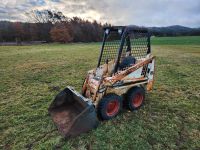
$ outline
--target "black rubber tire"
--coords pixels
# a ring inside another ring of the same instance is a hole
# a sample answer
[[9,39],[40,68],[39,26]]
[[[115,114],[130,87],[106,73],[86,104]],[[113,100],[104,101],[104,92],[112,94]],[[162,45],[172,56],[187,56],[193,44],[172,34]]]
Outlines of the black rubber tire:
[[[119,114],[122,109],[122,97],[117,95],[118,94],[114,94],[113,93],[109,94],[105,96],[100,100],[98,105],[97,108],[97,114],[99,118],[99,119],[104,120],[109,120],[115,117]],[[117,101],[119,104],[119,108],[117,112],[113,115],[111,116],[107,114],[107,108],[109,103],[113,101]]]
[[134,64],[135,64],[136,60],[133,56],[127,56],[129,57],[125,57],[122,61],[119,66],[120,70],[125,69],[123,68],[129,67]]
[[[128,109],[132,111],[137,110],[142,106],[143,106],[145,98],[145,90],[141,87],[134,87],[132,88],[128,91],[126,95],[126,99],[124,101],[125,105]],[[139,101],[138,104],[136,99],[139,98],[136,96],[140,95],[141,96]]]

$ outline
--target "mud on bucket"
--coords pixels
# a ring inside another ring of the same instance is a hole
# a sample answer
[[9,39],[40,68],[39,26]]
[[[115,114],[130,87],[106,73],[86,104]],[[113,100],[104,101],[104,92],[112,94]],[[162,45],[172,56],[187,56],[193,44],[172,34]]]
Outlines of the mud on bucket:
[[48,110],[51,116],[53,121],[56,125],[60,133],[65,137],[74,137],[82,133],[87,132],[94,128],[96,128],[98,124],[98,120],[96,114],[94,106],[85,98],[77,92],[72,89],[73,88],[67,87],[57,95],[51,104]]

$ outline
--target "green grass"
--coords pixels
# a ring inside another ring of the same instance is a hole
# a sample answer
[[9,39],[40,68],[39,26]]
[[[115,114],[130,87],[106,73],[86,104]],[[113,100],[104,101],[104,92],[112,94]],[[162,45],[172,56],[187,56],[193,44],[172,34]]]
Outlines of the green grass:
[[152,37],[152,44],[157,45],[200,45],[200,36],[185,36],[181,37]]
[[[124,110],[119,116],[112,120],[101,122],[97,129],[73,139],[65,140],[58,133],[51,119],[47,113],[47,109],[53,98],[58,92],[54,90],[56,87],[62,89],[68,85],[74,86],[78,90],[80,90],[85,75],[88,70],[96,66],[100,45],[96,44],[76,44],[60,45],[56,44],[31,46],[1,46],[0,49],[0,137],[0,149],[54,149],[58,148],[63,149],[200,149],[200,86],[199,82],[200,72],[200,46],[198,42],[195,44],[192,37],[183,37],[179,38],[168,38],[152,39],[157,44],[152,46],[153,53],[157,56],[156,65],[156,78],[154,90],[147,94],[145,105],[139,111],[131,112]],[[191,43],[182,45],[179,41],[185,43],[184,38]],[[168,40],[173,42],[165,45],[162,41]],[[199,37],[195,37],[197,42]]]

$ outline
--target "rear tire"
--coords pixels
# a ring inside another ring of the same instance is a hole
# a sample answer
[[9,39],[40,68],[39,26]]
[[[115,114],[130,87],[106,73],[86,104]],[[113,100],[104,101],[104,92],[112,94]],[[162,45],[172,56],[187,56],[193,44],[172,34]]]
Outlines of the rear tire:
[[118,115],[122,108],[122,98],[119,96],[115,94],[109,94],[105,96],[100,100],[100,101],[97,108],[97,113],[100,119],[105,120],[109,120],[113,118]]
[[137,110],[144,104],[145,96],[145,90],[143,88],[139,87],[133,87],[133,88],[129,90],[126,96],[126,98],[125,103],[128,108],[128,109],[132,111]]

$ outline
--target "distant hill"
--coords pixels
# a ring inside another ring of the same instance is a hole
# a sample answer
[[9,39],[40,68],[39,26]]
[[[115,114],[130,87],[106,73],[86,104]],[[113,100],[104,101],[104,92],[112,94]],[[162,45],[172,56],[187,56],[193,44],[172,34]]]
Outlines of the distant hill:
[[160,27],[149,27],[149,29],[152,34],[152,35],[159,36],[183,36],[196,35],[200,35],[200,28],[193,28],[177,25],[172,25],[174,26]]

